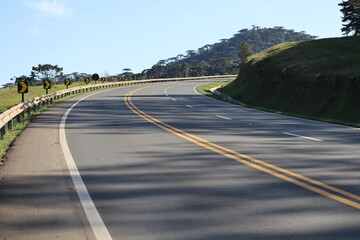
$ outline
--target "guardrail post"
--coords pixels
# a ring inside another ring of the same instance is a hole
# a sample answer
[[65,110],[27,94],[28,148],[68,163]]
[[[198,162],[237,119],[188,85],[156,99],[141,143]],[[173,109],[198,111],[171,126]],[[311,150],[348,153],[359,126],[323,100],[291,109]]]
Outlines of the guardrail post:
[[12,119],[6,124],[8,125],[8,129],[11,130],[13,127],[13,119]]
[[22,112],[16,116],[16,119],[17,123],[20,123],[22,119],[22,116],[23,112]]
[[5,128],[7,127],[3,126],[0,130],[0,138],[2,138],[6,133],[6,129]]

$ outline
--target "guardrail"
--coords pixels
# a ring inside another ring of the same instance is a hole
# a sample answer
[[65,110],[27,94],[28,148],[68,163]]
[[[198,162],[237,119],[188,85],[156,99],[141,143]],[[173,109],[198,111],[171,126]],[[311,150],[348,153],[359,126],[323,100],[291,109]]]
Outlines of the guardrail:
[[76,87],[62,90],[54,92],[53,93],[37,97],[26,101],[14,106],[11,108],[0,114],[0,138],[5,135],[8,129],[12,129],[15,121],[20,123],[25,118],[25,114],[31,114],[31,111],[36,111],[40,104],[44,105],[60,99],[69,95],[76,94],[83,92],[96,90],[104,88],[115,87],[129,86],[130,85],[151,83],[164,82],[176,81],[195,80],[207,79],[228,78],[236,77],[236,75],[222,75],[220,76],[192,77],[190,78],[176,78],[158,79],[142,80],[134,81],[112,82],[99,84],[95,84]]

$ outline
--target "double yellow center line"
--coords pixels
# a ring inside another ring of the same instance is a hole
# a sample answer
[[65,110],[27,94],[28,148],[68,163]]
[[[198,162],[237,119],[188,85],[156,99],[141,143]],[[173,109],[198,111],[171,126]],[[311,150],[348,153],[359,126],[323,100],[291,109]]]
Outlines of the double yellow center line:
[[281,179],[317,193],[329,198],[358,209],[360,209],[360,196],[337,188],[310,178],[301,175],[265,162],[237,152],[188,133],[167,124],[147,114],[134,105],[131,100],[131,96],[138,91],[149,87],[144,87],[128,92],[124,98],[124,102],[130,110],[142,118],[160,128],[197,145],[212,151],[246,165]]

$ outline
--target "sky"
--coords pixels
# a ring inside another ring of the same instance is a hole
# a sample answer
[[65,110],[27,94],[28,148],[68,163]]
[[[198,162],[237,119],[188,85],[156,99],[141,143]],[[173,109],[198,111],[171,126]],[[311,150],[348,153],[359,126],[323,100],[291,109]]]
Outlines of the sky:
[[122,73],[124,68],[130,68],[135,74],[150,67],[160,60],[183,54],[188,50],[195,50],[207,44],[212,44],[222,39],[230,38],[240,30],[245,28],[250,29],[252,25],[263,27],[269,27],[280,26],[297,31],[303,31],[321,38],[342,37],[341,29],[342,25],[340,8],[338,4],[342,0],[186,0],[50,0],[0,0],[0,86],[11,81],[13,76],[29,75],[33,66],[40,64],[51,64],[63,67],[64,74],[75,72],[104,75],[107,73],[111,75]]

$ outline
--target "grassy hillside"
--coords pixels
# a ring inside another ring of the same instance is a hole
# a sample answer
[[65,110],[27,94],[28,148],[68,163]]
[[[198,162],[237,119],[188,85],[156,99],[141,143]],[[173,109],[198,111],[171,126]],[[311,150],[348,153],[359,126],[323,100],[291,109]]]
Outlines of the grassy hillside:
[[280,44],[250,57],[245,65],[242,65],[237,79],[219,90],[247,104],[279,111],[319,118],[332,119],[353,123],[360,123],[360,37],[347,37],[343,38],[324,39],[286,43]]

